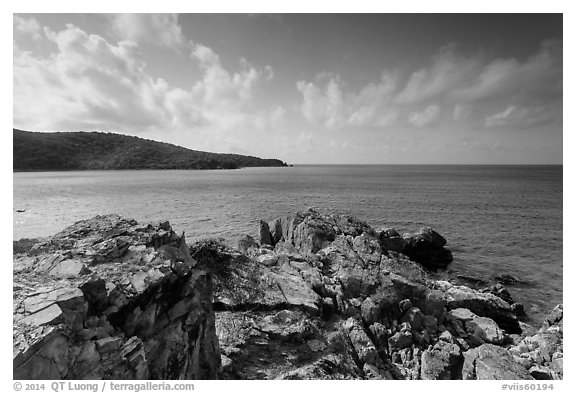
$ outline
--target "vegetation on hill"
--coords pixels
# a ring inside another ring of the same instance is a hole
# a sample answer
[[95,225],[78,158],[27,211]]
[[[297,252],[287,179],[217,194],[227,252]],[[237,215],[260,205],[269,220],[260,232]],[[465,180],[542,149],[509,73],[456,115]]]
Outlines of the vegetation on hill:
[[138,169],[233,169],[245,167],[287,166],[284,162],[276,159],[264,159],[245,155],[212,153],[187,149],[179,146],[120,134],[97,132],[58,132],[50,133],[25,131],[13,129],[13,171],[101,170]]

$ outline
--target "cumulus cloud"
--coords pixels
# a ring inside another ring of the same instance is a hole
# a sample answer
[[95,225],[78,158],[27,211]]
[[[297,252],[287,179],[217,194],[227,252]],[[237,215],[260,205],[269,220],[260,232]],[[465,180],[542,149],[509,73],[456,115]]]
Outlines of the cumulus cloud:
[[113,30],[124,40],[129,40],[140,43],[145,42],[168,47],[179,50],[189,44],[184,35],[181,27],[178,23],[178,14],[111,14]]
[[87,33],[74,25],[67,25],[64,30],[56,32],[45,29],[42,39],[55,45],[56,52],[46,56],[34,56],[30,53],[16,50],[14,56],[14,123],[33,130],[85,129],[122,130],[134,132],[179,130],[188,132],[195,129],[216,130],[220,132],[232,132],[239,128],[266,129],[283,121],[285,113],[281,107],[257,110],[250,107],[254,85],[263,79],[263,72],[241,59],[238,72],[229,72],[223,67],[217,54],[206,46],[194,45],[192,59],[201,70],[201,79],[191,82],[188,89],[171,86],[164,80],[150,76],[146,71],[146,64],[135,41],[128,40],[112,43],[98,35]]
[[[383,73],[380,80],[369,84],[357,93],[345,93],[340,76],[324,72],[318,75],[316,82],[299,81],[296,86],[303,96],[301,107],[302,114],[311,123],[333,129],[345,126],[358,127],[384,127],[392,125],[399,115],[394,111],[385,109],[396,87],[396,76],[388,73]],[[324,80],[327,80],[324,87],[322,84]]]
[[[478,126],[523,128],[528,124],[541,124],[555,120],[545,113],[558,112],[562,95],[562,50],[560,42],[548,41],[543,43],[536,53],[524,60],[495,58],[491,59],[484,55],[460,55],[455,45],[444,46],[432,57],[428,66],[420,68],[402,78],[402,70],[384,70],[380,80],[370,83],[354,92],[339,76],[323,70],[314,82],[300,81],[296,85],[302,96],[301,112],[310,123],[332,129],[346,127],[387,127],[399,124],[407,124],[421,128],[431,126],[440,120],[440,107],[453,108],[452,116],[443,118],[448,121],[465,122]],[[507,115],[505,111],[495,114],[487,111],[493,110],[494,104],[517,108]],[[553,110],[537,109],[552,106]]]
[[394,99],[396,103],[403,104],[413,104],[422,102],[432,99],[437,99],[466,82],[480,69],[479,58],[459,56],[455,54],[455,45],[444,46],[433,58],[430,68],[422,68],[411,74],[405,86]]
[[540,50],[523,63],[514,58],[506,59],[495,59],[486,64],[478,75],[471,79],[467,85],[459,87],[453,94],[454,99],[461,102],[473,102],[502,97],[513,97],[518,95],[551,96],[559,96],[562,92],[562,54],[561,43],[553,41],[542,42]]
[[423,111],[419,112],[413,112],[410,114],[408,119],[409,123],[419,128],[423,128],[431,125],[436,123],[439,118],[439,115],[441,110],[438,105],[428,105]]
[[42,30],[39,24],[36,19],[32,17],[26,18],[16,15],[14,15],[13,21],[15,30],[23,33],[28,34],[34,39],[38,39],[42,38]]

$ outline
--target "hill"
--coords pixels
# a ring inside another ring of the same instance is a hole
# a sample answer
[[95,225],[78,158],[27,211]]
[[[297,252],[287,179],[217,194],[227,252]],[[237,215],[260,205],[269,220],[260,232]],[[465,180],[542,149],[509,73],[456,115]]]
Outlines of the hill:
[[137,137],[104,132],[32,132],[13,129],[13,171],[100,170],[141,169],[235,169],[245,167],[270,167],[286,166],[286,163],[276,159],[266,159],[235,154],[225,154],[197,151],[166,143],[158,142]]

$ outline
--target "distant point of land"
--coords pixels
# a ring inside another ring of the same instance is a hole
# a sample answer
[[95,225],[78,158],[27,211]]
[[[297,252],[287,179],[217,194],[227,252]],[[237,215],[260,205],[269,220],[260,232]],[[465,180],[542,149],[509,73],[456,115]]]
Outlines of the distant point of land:
[[279,159],[265,159],[246,155],[213,153],[194,150],[174,145],[121,134],[98,132],[32,132],[13,129],[13,171],[49,171],[147,169],[236,169],[244,167],[276,167],[289,166]]

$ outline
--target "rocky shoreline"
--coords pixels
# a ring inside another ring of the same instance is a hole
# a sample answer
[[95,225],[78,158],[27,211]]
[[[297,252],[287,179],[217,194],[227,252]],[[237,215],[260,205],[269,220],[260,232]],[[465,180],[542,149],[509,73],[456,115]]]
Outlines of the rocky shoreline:
[[261,223],[259,240],[246,235],[234,250],[215,238],[186,245],[184,234],[178,235],[167,222],[143,225],[116,215],[99,216],[78,222],[48,239],[27,239],[14,242],[13,274],[13,375],[14,379],[452,379],[563,379],[563,305],[557,305],[540,329],[522,323],[523,307],[513,300],[503,284],[494,284],[480,290],[435,278],[434,270],[445,268],[453,260],[444,238],[430,228],[402,235],[393,229],[375,230],[363,221],[342,214],[323,215],[311,209],[292,216]]

